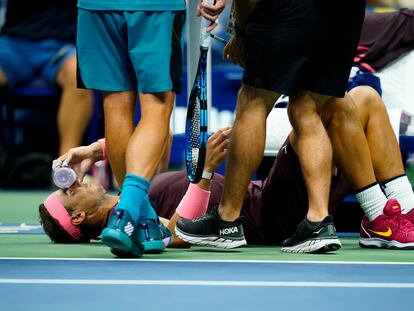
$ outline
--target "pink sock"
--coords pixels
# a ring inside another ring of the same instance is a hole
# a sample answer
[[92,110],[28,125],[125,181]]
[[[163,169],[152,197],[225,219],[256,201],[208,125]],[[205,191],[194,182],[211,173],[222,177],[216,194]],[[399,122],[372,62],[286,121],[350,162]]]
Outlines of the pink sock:
[[182,217],[188,219],[194,219],[198,217],[203,216],[207,211],[210,194],[211,192],[201,188],[195,184],[190,183],[186,193],[179,204],[176,210],[177,214]]

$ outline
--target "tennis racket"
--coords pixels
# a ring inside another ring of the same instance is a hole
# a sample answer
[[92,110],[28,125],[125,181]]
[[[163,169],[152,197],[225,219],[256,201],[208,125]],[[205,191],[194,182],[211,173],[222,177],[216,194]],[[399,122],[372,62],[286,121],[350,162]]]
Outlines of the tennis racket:
[[[210,25],[211,22],[202,17],[200,32],[200,54],[196,76],[192,87],[188,103],[186,121],[185,134],[186,142],[185,147],[186,163],[186,167],[188,178],[191,183],[196,183],[200,181],[204,167],[208,135],[207,94],[207,56],[210,43],[210,35],[206,32],[206,28]],[[203,0],[204,2],[213,4],[215,0]]]

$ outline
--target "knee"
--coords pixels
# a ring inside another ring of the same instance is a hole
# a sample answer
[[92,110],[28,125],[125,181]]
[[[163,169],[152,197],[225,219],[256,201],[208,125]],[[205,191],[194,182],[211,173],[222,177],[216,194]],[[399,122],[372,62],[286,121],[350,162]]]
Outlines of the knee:
[[76,88],[76,55],[75,57],[74,55],[69,57],[64,61],[59,70],[57,78],[57,84],[64,89],[67,88]]
[[128,91],[129,92],[124,92],[104,93],[103,106],[104,108],[105,122],[109,122],[112,120],[120,121],[121,120],[133,120],[135,112],[136,100],[136,96],[134,92]]
[[247,87],[243,85],[239,90],[237,96],[236,116],[236,120],[237,119],[243,118],[247,111],[252,110],[253,105],[252,107],[251,103],[253,98],[253,96],[248,88]]
[[357,109],[353,103],[349,103],[341,101],[342,102],[332,103],[333,107],[329,107],[333,110],[331,116],[331,117],[326,127],[330,135],[347,130],[345,131],[351,132],[355,129],[361,128],[360,120],[359,122]]
[[277,99],[280,95],[274,92],[266,90],[256,88],[243,84],[239,90],[238,95],[236,111],[236,118],[239,119],[245,116],[250,115],[256,115],[265,118],[267,117],[274,105]]
[[248,103],[252,101],[253,100],[255,96],[254,91],[255,89],[247,85],[243,84],[242,85],[238,91],[238,101],[242,104]]
[[364,95],[364,99],[362,102],[365,106],[365,108],[369,113],[370,114],[374,112],[385,112],[386,114],[386,108],[380,96],[376,90],[370,87],[366,87],[365,89],[364,87],[364,92],[363,97]]
[[160,117],[168,119],[170,118],[174,105],[175,94],[172,92],[165,92],[163,93],[155,94],[155,97],[158,99],[153,102],[151,100],[151,105],[152,106],[146,107],[150,109],[144,109],[141,104],[142,109],[141,114],[144,115],[144,114],[148,115],[148,111],[150,116],[153,113],[160,115],[158,116]]
[[287,111],[289,119],[293,128],[299,133],[305,131],[309,131],[309,130],[317,128],[321,121],[320,116],[317,111],[316,106],[308,104],[305,102],[301,102],[290,100]]
[[165,123],[168,123],[171,117],[173,107],[167,104],[166,105],[156,108],[161,108],[159,109],[155,109],[154,108],[153,113],[147,114],[141,113],[141,120],[149,120],[152,122],[154,119],[159,120]]
[[162,122],[162,124],[168,123],[173,109],[174,103],[175,93],[170,91],[166,92],[158,93],[139,94],[140,106],[140,110],[141,114],[140,123],[151,122],[149,123],[158,122]]

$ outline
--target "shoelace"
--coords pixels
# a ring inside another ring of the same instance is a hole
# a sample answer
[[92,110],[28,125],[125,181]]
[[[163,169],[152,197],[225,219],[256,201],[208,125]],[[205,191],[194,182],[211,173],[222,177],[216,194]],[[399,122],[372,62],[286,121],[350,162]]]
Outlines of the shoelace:
[[213,214],[217,214],[218,216],[218,213],[217,208],[213,208],[213,209],[209,211],[202,216],[198,217],[197,218],[192,221],[194,222],[198,222],[206,219]]
[[197,222],[205,220],[210,216],[210,213],[206,213],[208,214],[204,214],[204,215],[197,218],[193,220],[193,222]]
[[118,211],[116,212],[117,218],[115,223],[115,227],[118,227],[120,223],[122,220],[123,215],[123,211]]

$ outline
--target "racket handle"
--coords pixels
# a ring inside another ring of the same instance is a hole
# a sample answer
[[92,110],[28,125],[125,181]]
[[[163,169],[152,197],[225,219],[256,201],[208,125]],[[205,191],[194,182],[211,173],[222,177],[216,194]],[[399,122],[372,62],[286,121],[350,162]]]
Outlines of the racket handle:
[[[203,17],[201,19],[200,38],[200,45],[204,48],[209,48],[210,44],[210,37],[209,33],[207,33],[206,29],[211,23],[210,21]],[[214,4],[214,0],[204,0],[202,1],[208,4]]]

